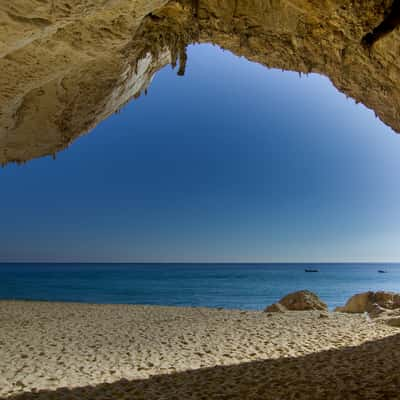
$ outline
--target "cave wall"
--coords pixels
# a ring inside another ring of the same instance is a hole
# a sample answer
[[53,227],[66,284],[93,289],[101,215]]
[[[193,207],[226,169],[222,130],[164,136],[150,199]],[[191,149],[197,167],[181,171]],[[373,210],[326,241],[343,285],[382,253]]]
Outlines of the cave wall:
[[102,0],[15,0],[0,5],[0,163],[21,162],[62,150],[78,137],[94,128],[101,121],[120,109],[127,101],[145,91],[155,73],[168,63],[177,64],[178,73],[183,74],[186,61],[185,47],[191,43],[213,43],[267,67],[306,73],[315,72],[327,76],[340,91],[373,109],[379,118],[396,132],[400,131],[399,115],[400,97],[399,42],[400,34],[396,29],[370,47],[362,46],[362,39],[384,20],[393,1],[377,0],[348,1],[340,0]]

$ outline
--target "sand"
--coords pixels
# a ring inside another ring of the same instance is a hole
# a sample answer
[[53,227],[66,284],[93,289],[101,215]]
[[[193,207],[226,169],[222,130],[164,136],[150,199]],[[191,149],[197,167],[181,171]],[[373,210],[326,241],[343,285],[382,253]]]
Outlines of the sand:
[[366,320],[365,316],[310,311],[267,314],[262,312],[216,309],[173,307],[10,301],[0,301],[0,398],[35,399],[66,398],[87,399],[333,399],[400,399],[400,330]]

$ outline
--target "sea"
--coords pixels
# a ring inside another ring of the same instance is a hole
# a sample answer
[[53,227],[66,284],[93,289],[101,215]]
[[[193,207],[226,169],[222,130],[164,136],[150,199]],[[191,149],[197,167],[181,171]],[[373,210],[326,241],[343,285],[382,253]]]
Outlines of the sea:
[[[400,264],[241,264],[186,264],[182,263],[154,264],[127,264],[101,263],[97,264],[77,263],[14,263],[0,265],[0,299],[12,299],[71,302],[157,305],[170,306],[221,307],[230,309],[261,310],[290,292],[305,289],[315,292],[332,309],[339,305],[343,305],[348,298],[354,294],[370,290],[400,291]],[[307,273],[304,269],[317,269],[319,272]],[[382,269],[387,273],[378,273]]]

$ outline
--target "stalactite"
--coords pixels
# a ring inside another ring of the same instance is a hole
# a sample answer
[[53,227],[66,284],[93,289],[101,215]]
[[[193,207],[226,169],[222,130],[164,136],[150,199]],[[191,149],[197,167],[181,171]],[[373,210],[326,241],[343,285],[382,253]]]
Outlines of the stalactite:
[[139,59],[137,59],[134,66],[134,72],[136,76],[138,73],[138,65]]
[[184,76],[185,74],[186,67],[187,61],[187,49],[186,45],[185,45],[181,47],[179,55],[179,60],[180,64],[179,69],[177,75],[180,76]]
[[195,18],[197,18],[199,14],[200,0],[192,0],[192,13]]
[[239,39],[240,43],[240,47],[242,48],[243,47],[248,47],[249,45],[249,35],[246,33],[242,33],[244,34],[241,34]]
[[233,19],[235,18],[237,14],[238,4],[238,0],[235,0],[235,3],[233,13]]
[[178,58],[178,52],[177,45],[175,42],[170,49],[171,53],[171,65],[173,69],[177,66]]
[[[170,63],[173,69],[179,64],[177,75],[184,76],[188,59],[187,52],[187,45],[199,41],[200,35],[199,24],[197,20],[200,4],[199,0],[191,0],[192,17],[177,25],[175,21],[171,19],[166,15],[151,13],[141,27],[140,39],[142,51],[138,54],[136,54],[136,58],[132,65],[136,74],[138,75],[139,63],[145,56],[149,54],[156,59],[167,49],[169,50],[171,59]],[[130,45],[135,49],[135,42]],[[140,94],[135,94],[136,99]]]

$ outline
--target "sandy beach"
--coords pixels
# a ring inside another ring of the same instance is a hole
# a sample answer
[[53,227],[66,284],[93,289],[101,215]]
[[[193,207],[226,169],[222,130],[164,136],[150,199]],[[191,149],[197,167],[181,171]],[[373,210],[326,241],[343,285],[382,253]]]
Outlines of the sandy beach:
[[78,398],[83,399],[324,399],[400,399],[400,376],[398,369],[400,358],[400,330],[368,321],[364,316],[313,311],[278,313],[217,309],[173,307],[10,301],[0,301],[0,397],[22,399]]

